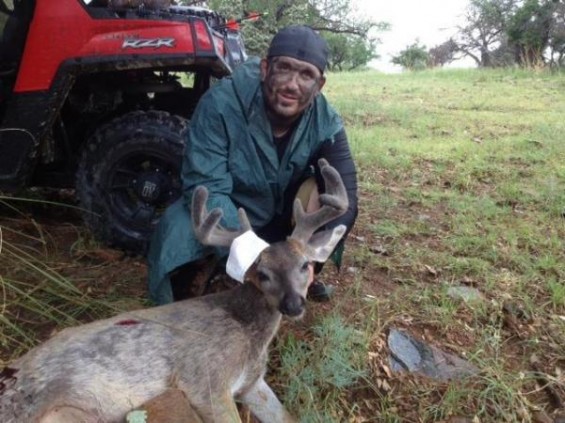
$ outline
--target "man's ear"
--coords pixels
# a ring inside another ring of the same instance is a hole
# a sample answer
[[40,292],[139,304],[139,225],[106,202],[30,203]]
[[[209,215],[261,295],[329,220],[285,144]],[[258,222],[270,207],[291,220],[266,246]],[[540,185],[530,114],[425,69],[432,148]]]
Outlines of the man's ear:
[[323,75],[320,77],[318,91],[321,91],[324,86],[326,82],[326,78],[325,75]]
[[266,58],[262,58],[260,64],[260,68],[261,80],[263,83],[265,79],[267,74],[269,63],[267,59]]

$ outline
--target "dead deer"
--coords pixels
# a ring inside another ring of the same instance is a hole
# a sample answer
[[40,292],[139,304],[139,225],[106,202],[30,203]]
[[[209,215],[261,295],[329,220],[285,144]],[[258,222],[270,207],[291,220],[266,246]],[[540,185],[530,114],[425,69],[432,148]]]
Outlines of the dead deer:
[[[0,423],[76,423],[123,422],[129,412],[171,390],[180,391],[203,422],[240,422],[235,400],[243,402],[260,421],[269,423],[294,421],[264,380],[268,356],[268,347],[278,329],[283,314],[296,319],[304,314],[310,262],[326,260],[345,231],[343,224],[331,230],[315,231],[345,212],[348,206],[347,194],[338,172],[323,159],[319,163],[327,192],[320,196],[321,209],[312,213],[305,213],[298,199],[294,204],[295,228],[288,240],[272,244],[263,250],[246,274],[246,282],[231,290],[158,307],[124,313],[115,317],[64,330],[11,364],[0,375]],[[206,206],[208,194],[206,188],[198,187],[193,197],[192,218],[198,239],[206,245],[229,246],[234,239],[251,228],[245,212],[239,209],[240,230],[234,232],[218,225],[223,213],[218,208],[208,212]],[[174,421],[166,418],[162,422]]]

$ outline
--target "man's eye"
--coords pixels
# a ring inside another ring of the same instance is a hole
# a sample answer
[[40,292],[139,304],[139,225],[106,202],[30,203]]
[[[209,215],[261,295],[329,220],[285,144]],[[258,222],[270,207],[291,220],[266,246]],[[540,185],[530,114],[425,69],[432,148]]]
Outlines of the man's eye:
[[310,81],[314,79],[315,79],[315,77],[313,73],[309,71],[304,71],[300,73],[301,78],[306,81]]

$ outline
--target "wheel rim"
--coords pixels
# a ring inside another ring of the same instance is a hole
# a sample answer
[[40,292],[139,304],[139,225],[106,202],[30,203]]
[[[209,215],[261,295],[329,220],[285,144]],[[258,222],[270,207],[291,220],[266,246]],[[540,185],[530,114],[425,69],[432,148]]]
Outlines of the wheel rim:
[[110,211],[124,231],[133,237],[150,231],[164,210],[181,195],[181,185],[179,176],[180,170],[180,161],[174,161],[163,153],[146,151],[142,153],[132,153],[122,157],[110,171],[107,179],[108,183],[107,194],[109,198]]

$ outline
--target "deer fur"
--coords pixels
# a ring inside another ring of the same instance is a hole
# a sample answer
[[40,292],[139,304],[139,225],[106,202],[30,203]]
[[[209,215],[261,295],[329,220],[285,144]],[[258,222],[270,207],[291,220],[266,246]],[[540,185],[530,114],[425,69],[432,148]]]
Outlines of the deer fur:
[[[344,226],[313,235],[308,242],[293,237],[271,245],[264,250],[246,274],[246,282],[229,291],[152,308],[124,313],[117,316],[64,330],[11,364],[0,375],[0,423],[77,423],[124,422],[129,411],[157,403],[170,392],[203,422],[240,422],[235,400],[243,402],[260,421],[270,423],[295,421],[282,405],[264,380],[268,357],[268,346],[277,332],[283,314],[296,319],[304,314],[309,274],[309,265],[312,260],[325,260],[345,231]],[[328,193],[321,195],[322,204],[332,203],[336,196],[341,197],[338,206],[322,206],[335,210],[315,223],[319,227],[347,209],[347,196],[336,170],[320,161]],[[218,213],[205,211],[206,189],[199,189],[193,202],[194,224],[206,232],[217,229]],[[176,420],[166,416],[147,421],[169,423]],[[248,222],[242,221],[242,227],[248,229]],[[332,200],[324,201],[323,195],[328,195]]]

